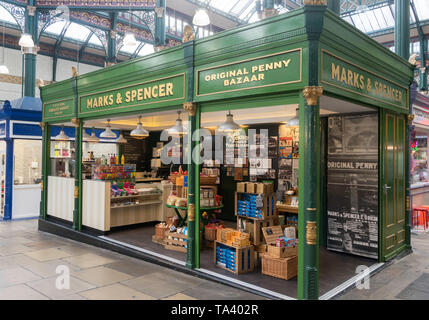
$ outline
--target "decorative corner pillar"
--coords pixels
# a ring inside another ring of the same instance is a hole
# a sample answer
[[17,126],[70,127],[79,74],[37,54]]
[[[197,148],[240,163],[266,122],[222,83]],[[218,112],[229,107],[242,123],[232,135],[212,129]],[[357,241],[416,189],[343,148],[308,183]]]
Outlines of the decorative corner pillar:
[[261,18],[264,19],[278,15],[278,10],[274,8],[265,8],[261,13]]
[[188,112],[189,116],[194,117],[196,113],[196,103],[192,102],[187,102],[183,104],[183,106],[184,110]]
[[319,102],[319,98],[323,93],[323,87],[319,86],[308,86],[303,89],[303,95],[307,102],[307,105],[310,106],[317,106]]
[[184,31],[182,41],[184,43],[195,40],[195,34],[193,29],[190,25],[186,25],[184,29]]
[[81,174],[82,152],[82,121],[76,117],[71,120],[75,128],[75,172],[74,181],[75,179],[74,188],[74,199],[73,222],[73,229],[77,230],[81,230],[81,205],[80,207],[81,199],[81,186],[82,178]]
[[304,6],[326,6],[327,4],[327,0],[304,0],[303,2]]

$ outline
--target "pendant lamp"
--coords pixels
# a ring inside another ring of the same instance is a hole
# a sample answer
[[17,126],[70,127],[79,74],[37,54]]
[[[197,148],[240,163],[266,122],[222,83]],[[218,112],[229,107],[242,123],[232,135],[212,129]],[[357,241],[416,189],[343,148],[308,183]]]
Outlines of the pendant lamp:
[[34,47],[34,42],[31,35],[26,33],[23,33],[21,36],[20,41],[19,39],[19,44],[21,47],[25,47],[30,48]]
[[106,128],[100,135],[101,138],[117,138],[116,134],[111,130],[110,121],[110,119],[108,119],[107,122],[108,122]]
[[5,31],[5,24],[3,21],[2,38],[2,58],[2,62],[0,66],[0,74],[9,74],[9,70],[5,64],[4,62],[5,56],[5,47],[4,43]]
[[233,121],[233,116],[229,110],[229,112],[226,117],[226,121],[219,126],[218,129],[219,132],[228,133],[229,133],[241,130],[241,126]]
[[69,139],[69,137],[65,134],[64,130],[64,126],[62,126],[60,132],[55,138],[55,140],[64,141],[68,141]]
[[95,132],[95,128],[93,128],[92,131],[91,136],[88,137],[86,141],[92,143],[98,143],[100,139],[96,136]]
[[141,116],[139,116],[139,121],[136,128],[135,129],[131,131],[130,136],[137,139],[143,139],[148,137],[149,136],[149,132],[143,128],[141,121]]
[[182,121],[180,117],[181,111],[178,111],[178,119],[176,119],[176,124],[168,130],[168,133],[171,135],[183,135],[187,134],[187,128],[183,126]]
[[287,127],[295,127],[299,126],[299,110],[297,107],[296,112],[296,113],[295,117],[294,117],[287,121],[288,122],[284,125]]
[[194,15],[192,23],[196,26],[202,27],[206,26],[210,24],[210,19],[206,10],[204,9],[201,9],[197,10],[195,15]]
[[126,144],[128,141],[123,137],[123,133],[121,132],[118,139],[117,138],[116,143],[122,144]]

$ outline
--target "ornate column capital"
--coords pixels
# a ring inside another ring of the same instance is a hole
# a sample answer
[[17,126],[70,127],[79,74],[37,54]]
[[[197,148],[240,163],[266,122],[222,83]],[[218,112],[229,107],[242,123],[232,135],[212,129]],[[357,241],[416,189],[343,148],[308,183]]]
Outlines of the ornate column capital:
[[34,16],[36,12],[36,6],[27,6],[26,8],[29,16]]
[[407,115],[408,125],[410,125],[413,121],[415,116],[413,115],[415,114],[409,114]]
[[166,45],[160,45],[158,46],[154,46],[154,52],[158,52],[162,50],[170,48]]
[[303,2],[304,6],[326,6],[327,4],[327,0],[304,0]]
[[303,93],[304,98],[307,100],[307,105],[312,106],[314,106],[318,104],[318,99],[323,93],[323,87],[321,86],[308,86],[304,88]]
[[43,133],[45,127],[45,123],[44,122],[40,122],[39,124],[42,130]]
[[264,9],[261,13],[261,18],[263,19],[278,15],[278,10],[273,8],[271,9]]
[[158,18],[163,18],[164,14],[164,7],[156,7],[154,10]]
[[71,121],[74,125],[76,129],[77,128],[80,126],[80,119],[76,118],[72,118],[74,119],[71,119]]
[[196,103],[192,102],[187,102],[183,104],[183,106],[184,110],[188,112],[189,116],[195,116],[196,112]]
[[109,31],[110,37],[111,39],[115,39],[117,34],[117,31],[115,30],[111,30]]

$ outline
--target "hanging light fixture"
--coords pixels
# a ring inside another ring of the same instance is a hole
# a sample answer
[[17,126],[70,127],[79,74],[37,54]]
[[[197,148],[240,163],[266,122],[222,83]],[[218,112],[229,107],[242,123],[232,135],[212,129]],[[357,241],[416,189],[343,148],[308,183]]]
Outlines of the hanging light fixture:
[[90,137],[90,134],[89,136],[85,129],[83,129],[83,133],[82,138],[83,141],[87,142]]
[[118,139],[117,138],[116,143],[122,144],[126,144],[128,141],[123,137],[123,133],[121,132]]
[[130,136],[137,139],[143,139],[148,137],[149,136],[149,132],[143,128],[141,121],[142,116],[139,116],[139,121],[136,128],[135,129],[131,131]]
[[182,121],[182,120],[180,117],[181,111],[178,111],[178,119],[176,119],[176,124],[168,130],[168,133],[171,135],[183,135],[187,134],[187,128],[183,126]]
[[[137,46],[137,42],[135,37],[134,34],[129,31],[130,32],[126,32],[124,37],[123,40],[123,45],[132,47]],[[131,7],[129,10],[129,30],[131,30]]]
[[285,126],[288,127],[295,127],[299,126],[299,110],[297,107],[296,111],[296,115],[292,118],[286,122]]
[[26,33],[23,33],[21,36],[20,41],[19,39],[19,44],[21,47],[32,48],[34,47],[34,42],[31,35]]
[[197,26],[202,27],[206,26],[210,24],[210,19],[206,10],[204,9],[198,9],[195,14],[193,18],[193,25]]
[[92,131],[91,136],[88,137],[86,141],[92,143],[98,143],[100,139],[96,136],[95,132],[95,128],[93,128]]
[[231,113],[231,111],[230,110],[226,117],[226,121],[219,126],[218,129],[219,132],[229,133],[231,132],[240,131],[241,129],[240,125],[234,122],[233,120],[233,116]]
[[116,134],[111,130],[110,121],[110,119],[108,119],[106,128],[100,135],[101,138],[117,138]]
[[2,37],[2,52],[2,62],[0,66],[0,74],[9,74],[9,70],[5,64],[4,62],[5,56],[5,47],[4,43],[5,31],[5,22],[3,22]]
[[55,138],[55,140],[62,141],[68,141],[69,139],[69,137],[65,134],[64,130],[64,126],[62,126],[60,132]]

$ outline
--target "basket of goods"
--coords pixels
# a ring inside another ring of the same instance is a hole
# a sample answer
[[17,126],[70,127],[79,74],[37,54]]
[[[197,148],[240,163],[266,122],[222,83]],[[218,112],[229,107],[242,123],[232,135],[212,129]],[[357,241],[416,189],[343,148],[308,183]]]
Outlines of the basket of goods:
[[181,166],[180,166],[178,171],[170,173],[169,179],[173,184],[177,184],[177,179],[183,179],[182,176],[186,176],[187,175],[187,171],[183,171]]
[[155,226],[155,238],[161,240],[165,238],[165,234],[169,228],[167,224],[165,222],[161,222]]
[[177,198],[175,202],[175,206],[178,207],[186,207],[187,205],[187,199],[185,198]]
[[209,223],[205,226],[205,230],[204,235],[205,240],[212,241],[217,240],[217,229],[224,228],[224,226],[222,223],[218,222],[214,223]]

